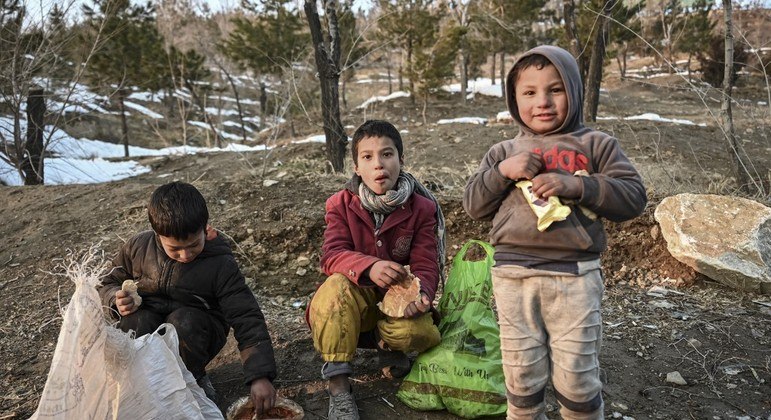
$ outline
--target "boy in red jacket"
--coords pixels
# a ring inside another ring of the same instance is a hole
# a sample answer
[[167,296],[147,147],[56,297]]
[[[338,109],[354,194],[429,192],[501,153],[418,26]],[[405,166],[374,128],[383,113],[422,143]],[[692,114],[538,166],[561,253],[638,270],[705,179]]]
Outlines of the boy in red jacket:
[[[328,391],[330,395],[329,419],[360,419],[348,378],[353,372],[351,365],[357,347],[368,342],[376,343],[381,364],[394,376],[405,376],[409,369],[409,361],[404,352],[422,352],[438,344],[441,339],[430,312],[441,273],[441,258],[444,254],[444,223],[440,208],[434,197],[411,175],[403,171],[403,148],[401,136],[393,125],[385,121],[369,120],[357,129],[352,139],[352,152],[355,174],[345,188],[326,200],[326,226],[320,266],[328,277],[315,294],[309,306],[308,319],[312,332],[314,344],[325,362],[321,374],[328,381]],[[376,305],[392,285],[408,280],[405,265],[409,265],[412,273],[421,280],[421,299],[406,308],[404,318],[386,317]]]

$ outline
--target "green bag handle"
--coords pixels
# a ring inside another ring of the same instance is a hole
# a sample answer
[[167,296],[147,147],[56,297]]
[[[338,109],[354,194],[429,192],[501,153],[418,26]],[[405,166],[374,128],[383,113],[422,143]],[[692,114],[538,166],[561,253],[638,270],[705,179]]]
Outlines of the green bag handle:
[[489,267],[493,265],[494,248],[489,243],[482,241],[473,239],[466,242],[461,248],[458,253],[453,257],[453,264],[457,260],[462,261],[470,247],[475,244],[481,246],[484,250],[486,254],[486,261]]

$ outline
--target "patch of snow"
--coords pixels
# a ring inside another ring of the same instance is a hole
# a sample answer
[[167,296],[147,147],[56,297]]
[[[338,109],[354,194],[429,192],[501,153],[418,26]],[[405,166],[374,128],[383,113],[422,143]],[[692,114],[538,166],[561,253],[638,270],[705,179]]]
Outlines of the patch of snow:
[[383,96],[375,96],[368,99],[356,108],[359,109],[363,109],[373,103],[379,102],[383,102],[397,98],[404,97],[408,97],[411,95],[407,92],[401,91],[397,91],[389,95]]
[[483,125],[487,124],[487,118],[475,117],[459,117],[461,118],[449,119],[441,119],[436,123],[439,124],[464,123]]
[[[478,78],[474,80],[469,80],[468,85],[468,92],[470,95],[479,93],[486,96],[501,97],[503,96],[502,87],[500,84],[493,85],[491,79],[487,78]],[[453,93],[460,93],[460,82],[442,87],[443,90]]]
[[164,118],[164,116],[153,111],[141,105],[128,101],[124,101],[124,105],[129,108],[133,109],[151,118],[156,119],[160,119]]

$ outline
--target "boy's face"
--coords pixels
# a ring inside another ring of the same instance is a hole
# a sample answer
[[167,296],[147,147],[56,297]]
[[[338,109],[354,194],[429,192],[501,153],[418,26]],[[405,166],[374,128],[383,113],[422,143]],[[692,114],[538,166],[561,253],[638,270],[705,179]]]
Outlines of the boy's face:
[[533,131],[538,134],[543,134],[559,128],[566,119],[568,108],[568,97],[562,79],[554,65],[547,65],[540,69],[535,66],[528,67],[519,73],[515,86],[515,97],[520,118]]
[[355,164],[355,173],[360,176],[365,184],[377,195],[381,195],[394,188],[397,182],[401,167],[402,162],[398,155],[398,151],[392,139],[385,137],[365,137],[358,143],[357,161]]
[[158,235],[160,241],[165,252],[170,259],[183,263],[188,263],[194,260],[202,251],[206,242],[204,241],[213,239],[217,236],[216,231],[208,225],[198,233],[190,235],[186,238],[177,238],[166,236]]

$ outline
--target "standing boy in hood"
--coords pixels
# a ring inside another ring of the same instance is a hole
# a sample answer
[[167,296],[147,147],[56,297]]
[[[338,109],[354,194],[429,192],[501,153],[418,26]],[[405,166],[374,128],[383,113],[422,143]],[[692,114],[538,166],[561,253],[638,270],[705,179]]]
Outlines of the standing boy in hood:
[[[467,184],[463,204],[469,215],[477,220],[492,220],[490,239],[495,248],[495,266],[492,270],[494,292],[499,316],[501,344],[508,399],[508,419],[545,419],[544,389],[551,378],[563,419],[603,419],[602,384],[600,380],[598,357],[601,341],[601,318],[600,305],[604,289],[599,257],[607,245],[602,219],[619,222],[641,215],[647,202],[646,193],[640,176],[621,149],[616,138],[584,126],[582,113],[583,93],[577,62],[566,50],[551,46],[539,46],[523,54],[508,73],[505,92],[508,109],[521,130],[515,138],[492,146]],[[564,219],[543,225],[534,211],[539,204],[543,205],[557,196],[570,209],[562,208]],[[529,181],[533,204],[526,198],[528,187],[520,181]]]
[[[410,174],[403,171],[403,142],[398,130],[386,121],[368,120],[355,131],[351,144],[355,174],[345,187],[326,201],[324,242],[322,247],[321,268],[328,277],[319,288],[309,304],[307,316],[312,333],[314,346],[324,361],[321,377],[328,379],[329,405],[329,420],[359,420],[359,414],[348,378],[353,372],[351,364],[357,347],[376,346],[381,364],[392,376],[401,377],[408,373],[410,365],[405,353],[424,351],[440,343],[440,335],[430,312],[441,274],[441,258],[444,254],[444,222],[439,206],[432,194]],[[377,306],[388,289],[409,279],[405,265],[409,265],[412,273],[420,279],[420,299],[409,304],[404,311],[404,317],[386,316]]]
[[[103,278],[98,289],[104,305],[114,316],[121,315],[117,326],[124,331],[134,330],[137,337],[153,332],[163,323],[173,324],[179,336],[179,353],[186,366],[210,399],[216,400],[216,393],[205,371],[206,366],[224,346],[231,326],[238,344],[246,382],[256,411],[260,414],[274,406],[276,393],[272,383],[277,375],[273,349],[263,314],[254,295],[246,285],[230,247],[208,223],[209,215],[204,197],[192,184],[173,182],[158,187],[153,193],[148,204],[148,216],[152,229],[135,235],[125,243],[113,261],[112,268]],[[125,280],[135,280],[140,301],[121,288]]]

